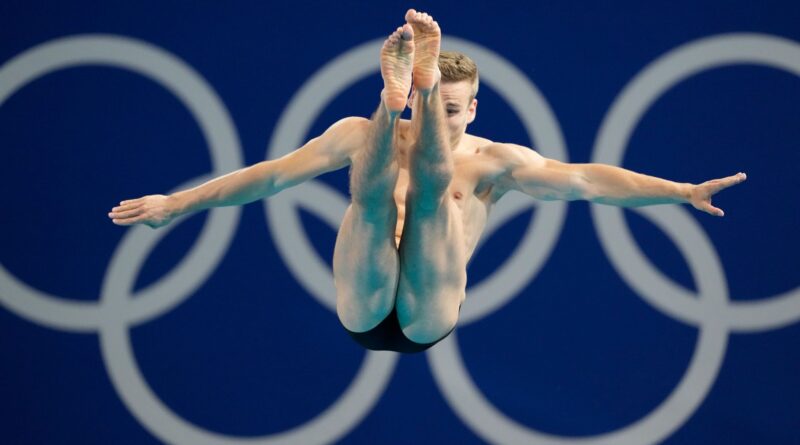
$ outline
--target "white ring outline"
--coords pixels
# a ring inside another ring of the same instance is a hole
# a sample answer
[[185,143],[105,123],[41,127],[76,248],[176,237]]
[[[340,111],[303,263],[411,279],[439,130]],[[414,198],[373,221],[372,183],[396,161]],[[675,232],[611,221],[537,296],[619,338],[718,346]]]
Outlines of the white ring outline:
[[[518,294],[543,265],[557,242],[566,213],[566,202],[537,203],[515,192],[500,201],[490,216],[483,240],[509,218],[530,207],[539,206],[534,222],[529,223],[521,242],[491,277],[470,288],[459,319],[459,325],[464,326],[497,310]],[[282,257],[297,281],[324,306],[334,312],[336,299],[331,270],[316,252],[306,236],[295,206],[301,205],[337,229],[347,206],[347,199],[320,181],[309,181],[263,201],[272,238]],[[306,81],[287,106],[279,119],[267,152],[268,159],[279,158],[302,145],[310,128],[323,109],[337,94],[364,77],[379,71],[379,53],[383,40],[377,39],[355,47],[325,65]],[[514,110],[531,138],[547,157],[567,161],[567,153],[560,127],[546,99],[529,79],[510,62],[488,49],[473,42],[451,36],[443,36],[443,47],[469,54],[481,68],[481,80],[495,90]]]
[[[800,44],[787,39],[763,34],[735,33],[703,38],[674,49],[647,66],[629,82],[612,105],[599,131],[593,161],[619,166],[632,132],[647,110],[668,90],[678,83],[700,72],[729,65],[742,64],[756,64],[787,71],[800,77]],[[689,292],[658,271],[636,245],[624,219],[621,208],[591,206],[599,239],[618,273],[652,306],[689,325],[696,326],[706,314]],[[753,301],[731,301],[721,310],[730,329],[735,332],[753,332],[782,327],[800,318],[800,286],[779,295]],[[678,298],[667,298],[663,295],[678,295]]]
[[[444,340],[440,347],[431,349],[428,354],[433,375],[447,402],[471,430],[490,443],[507,444],[546,444],[637,445],[658,443],[680,427],[691,415],[705,398],[714,382],[719,371],[727,344],[727,330],[721,319],[707,316],[701,324],[696,347],[687,370],[676,388],[662,403],[647,415],[631,424],[611,432],[591,436],[569,437],[543,433],[519,423],[503,414],[486,399],[469,375],[460,353],[456,338]],[[727,289],[721,265],[713,261],[712,246],[707,243],[692,243],[697,239],[702,240],[701,229],[695,220],[687,218],[682,221],[681,229],[693,235],[689,241],[679,239],[678,248],[689,259],[690,265],[705,264],[706,274],[694,274],[697,281],[700,298],[709,313],[723,306],[727,299]],[[641,208],[641,213],[672,237],[675,224],[671,213],[651,212],[654,208]]]
[[[0,67],[0,106],[16,91],[38,78],[53,71],[85,65],[99,65],[123,69],[138,73],[162,86],[180,100],[194,118],[210,148],[214,176],[242,166],[238,137],[226,108],[214,91],[192,68],[174,56],[153,45],[124,37],[109,35],[78,35],[49,41],[29,49],[13,58]],[[186,277],[199,278],[200,274],[213,269],[223,254],[238,222],[239,209],[215,209],[211,213],[194,250],[158,282],[141,291],[140,296],[130,309],[135,313],[134,319],[139,322],[157,316],[168,308],[179,303],[174,297],[197,287],[202,284]],[[104,316],[104,308],[99,302],[79,302],[60,298],[35,289],[18,280],[0,265],[0,303],[16,314],[33,322],[49,328],[75,332],[95,332]],[[140,227],[131,234],[132,246],[165,236],[166,232],[153,234]],[[116,261],[126,261],[123,257]]]

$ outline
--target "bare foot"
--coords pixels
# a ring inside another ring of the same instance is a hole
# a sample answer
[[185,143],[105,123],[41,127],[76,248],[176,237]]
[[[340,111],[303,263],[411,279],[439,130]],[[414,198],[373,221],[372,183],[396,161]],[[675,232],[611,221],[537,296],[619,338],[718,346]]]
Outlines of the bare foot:
[[411,77],[415,51],[414,32],[410,24],[406,24],[399,28],[387,38],[383,45],[380,58],[381,64],[381,72],[384,82],[384,102],[390,112],[402,112],[405,108],[411,85]]
[[413,29],[416,51],[413,68],[413,80],[415,88],[419,90],[430,90],[438,82],[441,75],[438,66],[438,61],[440,49],[441,33],[439,25],[432,17],[425,13],[418,12],[413,9],[407,11],[405,18]]

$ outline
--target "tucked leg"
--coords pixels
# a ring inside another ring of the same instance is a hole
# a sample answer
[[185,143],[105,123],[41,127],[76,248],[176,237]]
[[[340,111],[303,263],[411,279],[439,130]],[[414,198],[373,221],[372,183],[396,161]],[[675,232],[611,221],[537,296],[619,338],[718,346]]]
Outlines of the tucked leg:
[[395,157],[394,142],[398,117],[403,110],[410,87],[413,56],[413,30],[407,25],[396,30],[385,42],[381,52],[381,64],[385,87],[381,95],[381,104],[372,119],[370,141],[353,160],[350,185],[352,202],[347,210],[338,234],[334,255],[334,279],[337,291],[337,313],[344,327],[352,332],[363,332],[377,326],[394,308],[397,287],[399,264],[395,238],[397,211],[393,196],[398,174],[398,167]]
[[[409,152],[409,183],[406,202],[406,218],[400,245],[400,273],[396,305],[399,322],[406,337],[417,343],[428,343],[436,341],[449,333],[456,324],[460,305],[463,300],[466,283],[466,259],[460,211],[450,197],[448,191],[454,168],[444,114],[438,90],[438,56],[440,37],[439,25],[426,15],[410,10],[407,19],[414,29],[417,55],[414,70],[415,99],[413,105],[412,127],[417,130],[415,146]],[[428,54],[424,59],[418,54]]]

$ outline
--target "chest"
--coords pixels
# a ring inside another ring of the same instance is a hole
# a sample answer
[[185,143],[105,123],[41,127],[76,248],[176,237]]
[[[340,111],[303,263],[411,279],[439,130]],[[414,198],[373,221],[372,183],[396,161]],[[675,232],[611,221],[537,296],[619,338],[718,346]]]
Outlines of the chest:
[[[454,175],[448,190],[449,198],[462,210],[466,207],[484,200],[485,193],[481,193],[478,189],[479,183],[473,178],[463,169],[456,168]],[[397,181],[394,191],[394,200],[398,208],[405,208],[406,204],[406,196],[410,182],[408,169],[400,168]]]
[[[468,166],[460,163],[456,163],[453,177],[447,191],[449,199],[454,203],[459,210],[465,222],[475,219],[483,220],[490,204],[490,187],[481,184],[480,180]],[[394,200],[397,207],[397,234],[401,233],[403,224],[406,217],[407,193],[410,182],[409,171],[405,168],[400,168],[394,191]]]

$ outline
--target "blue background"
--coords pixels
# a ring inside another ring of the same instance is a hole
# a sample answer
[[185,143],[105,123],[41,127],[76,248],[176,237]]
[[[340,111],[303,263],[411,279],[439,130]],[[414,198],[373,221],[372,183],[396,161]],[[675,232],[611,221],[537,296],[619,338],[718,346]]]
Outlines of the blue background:
[[[333,2],[307,3],[12,1],[0,2],[0,64],[47,40],[75,34],[112,33],[146,41],[173,53],[197,70],[217,91],[233,117],[248,165],[262,160],[280,114],[303,83],[325,63],[359,44],[385,35],[399,25],[408,6],[432,13],[447,34],[477,42],[513,62],[543,93],[561,124],[571,162],[589,162],[599,125],[622,88],[651,61],[679,45],[717,33],[763,32],[800,42],[800,3],[791,1],[527,2]],[[159,85],[135,73],[107,67],[77,67],[49,74],[20,89],[0,107],[0,261],[5,269],[33,287],[69,300],[96,301],[110,257],[126,230],[109,223],[106,213],[118,200],[167,191],[212,169],[207,147],[196,122],[179,101]],[[537,277],[512,301],[497,312],[457,331],[464,360],[482,392],[505,414],[542,432],[582,436],[612,431],[636,421],[661,403],[680,381],[694,349],[698,331],[650,307],[617,276],[597,239],[586,203],[572,203],[555,250]],[[338,397],[360,366],[364,353],[342,330],[336,318],[296,283],[273,244],[261,204],[246,205],[232,245],[215,273],[189,300],[163,316],[130,330],[136,357],[147,381],[165,404],[188,421],[219,433],[248,436],[282,431],[314,417]],[[762,66],[737,65],[706,71],[670,89],[643,117],[628,146],[623,165],[636,171],[693,183],[746,170],[750,180],[714,199],[728,214],[721,220],[693,211],[720,255],[733,301],[765,299],[798,287],[798,203],[800,152],[800,82],[795,75]],[[160,443],[126,409],[111,384],[101,358],[97,334],[65,333],[35,325],[0,306],[0,444],[139,444]],[[731,335],[719,376],[698,410],[664,444],[800,444],[800,322],[779,329]],[[456,417],[433,381],[425,354],[402,357],[384,394],[370,414],[339,442],[343,443],[484,443]],[[494,140],[532,145],[517,117],[496,93],[484,85],[479,95],[478,118],[468,131]],[[648,257],[667,275],[691,289],[695,286],[685,261],[665,235],[640,216],[625,214]],[[345,115],[368,116],[377,105],[381,83],[377,73],[341,93],[316,119],[308,139]],[[171,233],[150,256],[136,285],[139,289],[158,279],[188,251],[206,217],[200,213]],[[470,283],[490,275],[519,240],[533,212],[511,219],[470,264]],[[306,212],[304,227],[324,257],[330,260],[336,231]],[[346,171],[320,178],[346,192]]]

